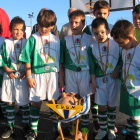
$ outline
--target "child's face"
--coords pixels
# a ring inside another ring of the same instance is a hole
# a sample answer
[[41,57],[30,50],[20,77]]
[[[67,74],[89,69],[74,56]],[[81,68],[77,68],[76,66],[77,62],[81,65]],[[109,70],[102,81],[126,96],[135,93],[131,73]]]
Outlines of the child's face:
[[106,29],[104,24],[103,24],[101,25],[96,29],[94,28],[92,29],[95,37],[98,42],[101,43],[105,42],[108,38],[108,35],[110,32],[109,28],[108,30]]
[[41,27],[38,23],[38,29],[41,36],[48,36],[50,32],[50,30],[55,26],[51,26],[46,28],[47,27]]
[[133,15],[133,23],[136,28],[140,29],[140,13],[138,14],[134,12]]
[[78,35],[82,34],[82,31],[85,25],[85,23],[82,23],[81,18],[79,17],[75,17],[77,18],[70,18],[69,21],[71,30],[73,34],[74,35]]
[[100,8],[102,9],[97,10],[94,12],[93,13],[93,14],[96,18],[101,17],[105,19],[107,19],[110,13],[108,9],[104,8]]
[[116,43],[117,42],[119,46],[120,47],[121,47],[126,50],[128,50],[132,47],[133,41],[134,40],[130,39],[131,38],[134,38],[134,36],[135,35],[131,34],[129,36],[130,38],[126,38],[127,39],[122,38],[114,39]]
[[13,25],[11,33],[12,33],[14,41],[15,40],[21,40],[19,39],[23,38],[24,33],[23,28],[23,24],[17,24]]

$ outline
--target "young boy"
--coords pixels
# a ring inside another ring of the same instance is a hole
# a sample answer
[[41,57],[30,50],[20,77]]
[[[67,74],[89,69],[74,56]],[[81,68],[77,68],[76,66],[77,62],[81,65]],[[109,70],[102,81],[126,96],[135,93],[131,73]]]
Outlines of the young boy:
[[[32,132],[27,136],[27,140],[31,140],[29,139],[35,140],[37,136],[37,131],[39,116],[40,108],[43,100],[48,99],[51,103],[51,101],[53,97],[55,101],[59,97],[58,80],[58,76],[59,72],[60,74],[62,73],[59,69],[60,46],[60,42],[58,38],[52,34],[51,35],[50,31],[54,26],[56,23],[56,17],[55,13],[51,10],[47,10],[43,8],[39,13],[37,17],[38,27],[39,27],[39,31],[32,35],[28,40],[26,44],[25,48],[22,53],[19,60],[23,62],[25,62],[26,70],[26,74],[27,82],[30,88],[29,91],[29,100],[32,101],[31,110],[30,117],[31,115],[31,126]],[[56,125],[55,124],[55,128],[57,128],[57,125],[56,120],[54,120]]]
[[[93,14],[96,18],[101,17],[107,20],[108,17],[110,13],[109,9],[110,11],[110,6],[108,2],[106,1],[97,1],[94,5],[94,7]],[[98,106],[99,105],[95,104],[94,99],[94,95],[92,95],[91,98],[91,108],[93,119],[94,126],[93,128],[93,132],[96,133],[97,133],[98,128],[99,130],[98,117]],[[84,32],[88,34],[93,36],[94,40],[95,38],[94,33],[93,33],[91,25],[89,25],[85,27]],[[109,25],[109,29],[111,30],[113,26],[112,24],[107,24]],[[108,36],[110,37],[110,33]]]
[[[95,103],[98,104],[99,110],[99,114],[98,112],[100,128],[98,131],[98,133],[95,138],[95,139],[100,140],[104,138],[108,130],[108,138],[111,139],[115,139],[115,132],[114,128],[116,115],[116,111],[117,99],[119,91],[118,92],[119,87],[117,86],[118,84],[118,80],[119,70],[120,66],[117,66],[120,54],[120,50],[117,44],[114,40],[108,38],[108,33],[109,35],[110,31],[107,21],[103,18],[96,18],[92,23],[92,29],[94,34],[97,41],[93,42],[93,43],[89,48],[88,52],[89,56],[90,71],[92,82],[92,87],[95,93]],[[108,117],[108,129],[107,126],[107,115]],[[108,112],[106,109],[108,106]]]
[[[94,5],[94,7],[93,14],[96,18],[101,17],[107,20],[108,17],[110,13],[109,9],[110,11],[110,6],[108,2],[106,1],[97,1]],[[84,32],[90,35],[94,36],[94,33],[93,33],[91,25],[89,25],[85,27]],[[112,24],[107,24],[109,25],[109,29],[111,30],[113,26]]]
[[29,114],[30,110],[29,105],[29,92],[25,77],[25,66],[21,63],[18,61],[19,55],[20,57],[21,52],[24,47],[26,43],[26,39],[23,38],[23,37],[25,30],[25,23],[20,17],[16,17],[12,19],[10,25],[10,30],[12,34],[13,37],[5,40],[2,46],[2,65],[5,71],[4,74],[3,78],[2,91],[1,100],[5,102],[8,102],[7,107],[6,109],[8,122],[9,126],[2,135],[2,138],[6,138],[10,137],[11,134],[15,133],[15,103],[16,101],[17,105],[22,106],[22,118],[23,128],[25,133],[24,136],[26,136],[28,132],[27,133],[29,126]]
[[135,37],[135,29],[133,25],[129,21],[125,20],[120,20],[116,22],[112,29],[111,34],[111,35],[115,41],[119,44],[119,46],[123,48],[122,52],[121,61],[122,70],[121,71],[121,85],[120,108],[120,112],[121,112],[127,115],[129,119],[127,120],[128,126],[129,135],[126,135],[126,136],[125,140],[129,140],[134,138],[134,136],[136,140],[140,140],[140,108],[139,110],[140,104],[140,76],[139,78],[140,72],[140,62],[139,64],[140,56],[140,46]]
[[135,6],[132,13],[133,15],[133,23],[135,27],[136,35],[136,39],[138,40],[140,36],[140,4],[139,4]]
[[[87,52],[88,48],[92,41],[92,36],[86,34],[82,32],[83,29],[85,25],[85,15],[83,11],[79,10],[76,10],[71,13],[70,12],[69,19],[70,26],[72,33],[72,35],[66,36],[61,42],[61,49],[60,62],[62,67],[62,64],[65,69],[65,78],[66,92],[73,92],[81,97],[82,97],[92,92],[89,85],[90,81],[89,68],[89,64]],[[88,129],[89,117],[88,115],[83,115],[82,118],[81,125],[83,134],[84,133],[88,133]]]
[[[7,121],[7,117],[6,112],[7,103],[0,100],[0,104],[4,117],[4,121],[6,122]],[[4,72],[3,68],[0,68],[0,96],[1,98],[2,86],[3,76]],[[5,39],[4,37],[0,36],[0,64],[1,66],[2,62],[2,52],[1,47]],[[0,23],[0,35],[2,34],[2,27],[1,26],[2,26]]]

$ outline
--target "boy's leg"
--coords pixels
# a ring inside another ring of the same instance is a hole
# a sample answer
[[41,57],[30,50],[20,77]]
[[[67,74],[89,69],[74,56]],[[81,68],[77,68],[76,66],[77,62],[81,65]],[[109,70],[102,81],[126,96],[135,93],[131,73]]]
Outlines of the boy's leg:
[[116,114],[116,107],[108,107],[108,138],[111,139],[115,139],[116,137],[115,132],[115,128],[114,130],[115,126]]
[[129,133],[128,134],[132,136],[133,137],[134,137],[134,133],[133,124],[133,119],[132,118],[128,118],[127,121],[128,131]]
[[99,126],[98,113],[98,106],[95,102],[93,96],[95,95],[92,95],[91,98],[91,109],[92,113],[93,123],[94,124],[93,127],[93,132],[96,133],[97,133],[97,130],[101,127]]
[[88,135],[89,131],[88,129],[89,121],[89,113],[85,115],[82,115],[81,122],[81,127],[82,133],[87,133]]
[[30,107],[28,103],[27,105],[22,106],[22,110],[21,108],[22,112],[22,122],[24,133],[24,137],[27,137],[27,133],[28,135],[30,131],[31,130],[29,124],[29,120],[30,116],[29,118],[30,111]]
[[15,133],[15,105],[13,104],[9,104],[11,103],[7,104],[7,110],[6,108],[7,116],[8,124],[9,126],[2,135],[1,137],[3,138],[7,138],[10,137],[11,134]]
[[4,120],[7,125],[7,111],[6,113],[7,103],[6,102],[0,101],[0,105],[4,116]]
[[133,120],[133,126],[134,132],[134,136],[136,140],[140,140],[140,120]]
[[30,118],[31,120],[31,128],[35,133],[37,137],[37,130],[39,118],[40,109],[42,102],[43,101],[39,102],[33,102],[31,106]]
[[106,106],[98,105],[99,109],[98,114],[99,119],[100,129],[99,128],[98,133],[95,138],[96,139],[103,139],[107,133],[107,115]]

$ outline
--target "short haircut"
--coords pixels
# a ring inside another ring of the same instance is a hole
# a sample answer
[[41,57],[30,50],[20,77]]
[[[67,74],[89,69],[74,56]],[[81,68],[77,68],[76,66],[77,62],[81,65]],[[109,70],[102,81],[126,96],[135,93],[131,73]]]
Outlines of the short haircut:
[[100,10],[102,8],[108,9],[108,12],[110,10],[110,6],[108,2],[104,0],[102,1],[97,1],[94,5],[94,13],[96,10]]
[[93,29],[97,29],[99,26],[104,24],[106,29],[108,30],[109,28],[107,20],[101,17],[97,18],[95,18],[92,22],[91,27],[92,25],[92,29],[95,28]]
[[132,23],[126,20],[120,20],[116,22],[111,31],[111,36],[115,39],[121,38],[125,39],[129,38],[129,37],[130,34],[134,34],[135,36],[135,29]]
[[37,21],[40,26],[42,27],[46,27],[47,28],[51,26],[54,26],[56,23],[57,19],[55,13],[51,10],[47,10],[45,8],[41,9],[41,10],[38,15],[37,17]]
[[17,16],[13,18],[10,23],[10,28],[9,26],[11,32],[13,27],[14,26],[18,24],[23,24],[23,31],[25,31],[26,27],[25,22],[21,17]]
[[140,12],[140,4],[136,5],[133,9],[133,13],[139,14]]
[[85,13],[81,10],[78,9],[76,10],[71,13],[70,12],[69,19],[70,19],[78,17],[81,18],[82,23],[85,23]]

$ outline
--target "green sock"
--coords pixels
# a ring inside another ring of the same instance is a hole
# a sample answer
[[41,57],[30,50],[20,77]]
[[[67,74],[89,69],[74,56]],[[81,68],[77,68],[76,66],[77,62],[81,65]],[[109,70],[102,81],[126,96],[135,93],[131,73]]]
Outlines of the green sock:
[[33,132],[37,132],[38,123],[39,119],[39,116],[40,108],[38,108],[31,106],[31,111],[30,115],[31,121],[31,129],[35,131]]
[[133,119],[133,123],[134,135],[135,139],[140,140],[140,122],[138,122],[134,120]]
[[29,120],[30,108],[29,104],[22,106],[22,110],[21,108],[22,112],[22,121],[23,127],[27,125],[29,125]]
[[51,118],[55,129],[57,129],[57,122],[56,118],[55,113],[52,109],[50,109],[50,113],[52,117]]
[[114,129],[115,125],[116,115],[116,108],[112,110],[108,109],[108,129]]
[[98,118],[98,106],[95,102],[94,104],[94,100],[92,98],[91,100],[91,108],[92,114],[93,122],[98,122],[99,121]]
[[6,102],[0,101],[0,105],[4,116],[4,121],[7,122],[7,111],[6,113],[7,103]]
[[129,133],[129,135],[134,136],[133,121],[132,118],[128,118],[127,120],[127,124]]
[[6,110],[7,114],[8,124],[10,127],[11,128],[13,128],[11,129],[15,128],[15,105],[8,105],[7,103],[7,109]]
[[100,129],[107,131],[107,111],[99,111],[98,113],[99,119]]
[[81,122],[81,128],[88,128],[89,122],[89,113],[85,115],[82,115]]

